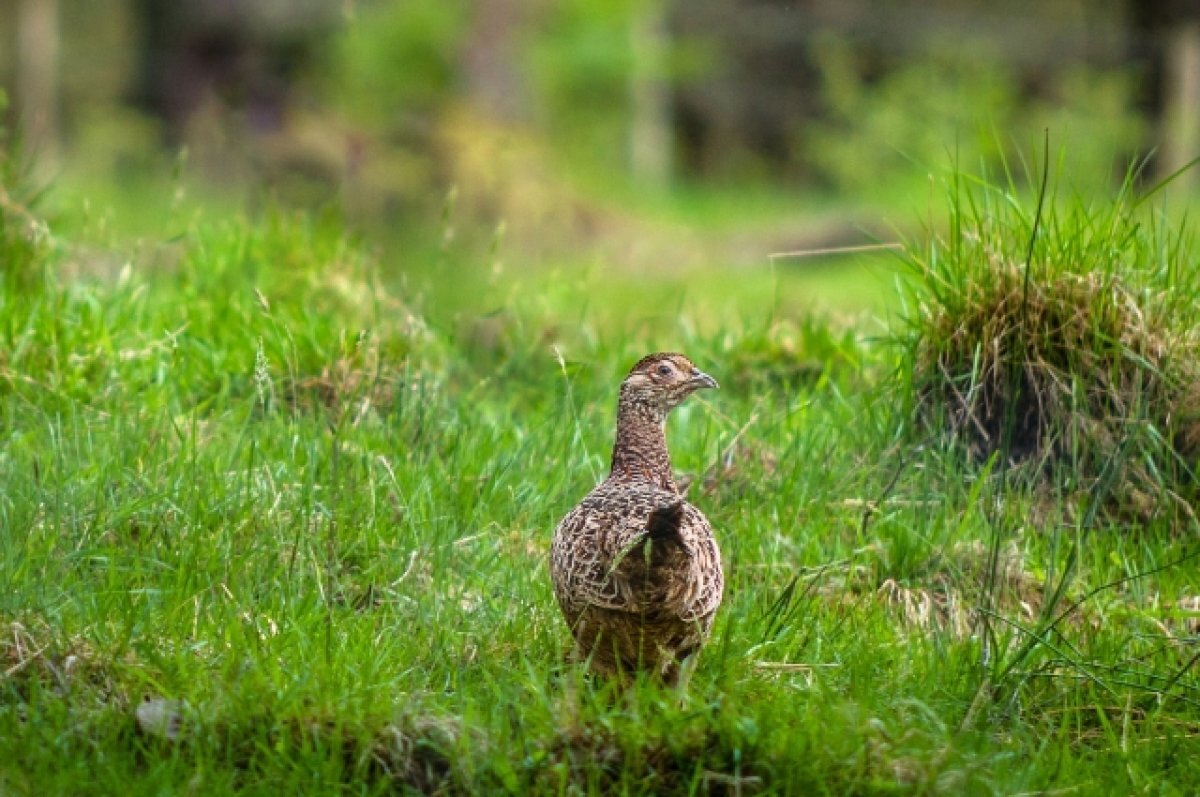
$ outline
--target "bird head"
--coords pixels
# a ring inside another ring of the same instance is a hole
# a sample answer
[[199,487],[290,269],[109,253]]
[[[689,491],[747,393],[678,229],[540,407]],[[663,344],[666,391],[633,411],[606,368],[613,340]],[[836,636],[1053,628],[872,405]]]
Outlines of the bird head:
[[716,380],[700,370],[684,355],[676,353],[654,353],[642,358],[632,369],[621,385],[621,400],[632,400],[650,407],[663,416],[698,389],[719,388]]

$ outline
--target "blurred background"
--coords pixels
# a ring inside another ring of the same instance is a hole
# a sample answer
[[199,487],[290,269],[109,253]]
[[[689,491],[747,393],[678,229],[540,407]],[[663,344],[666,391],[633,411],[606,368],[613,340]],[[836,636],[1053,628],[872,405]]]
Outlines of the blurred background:
[[[0,7],[0,83],[6,96],[6,139],[61,220],[82,219],[95,236],[162,235],[164,216],[183,201],[249,210],[269,206],[318,209],[413,259],[454,246],[500,268],[600,261],[641,270],[762,265],[773,252],[864,244],[887,239],[930,213],[933,176],[955,167],[1026,182],[1047,130],[1056,181],[1081,194],[1113,191],[1132,163],[1148,159],[1141,180],[1162,179],[1200,153],[1200,3],[1193,0],[1020,0],[1001,4],[977,0],[191,0],[7,0]],[[1185,205],[1197,181],[1190,172],[1171,187]]]

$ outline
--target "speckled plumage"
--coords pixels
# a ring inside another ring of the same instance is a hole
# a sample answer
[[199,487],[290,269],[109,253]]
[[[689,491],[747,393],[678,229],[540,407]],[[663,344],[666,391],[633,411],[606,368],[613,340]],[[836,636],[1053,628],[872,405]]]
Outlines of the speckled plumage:
[[680,663],[704,644],[723,593],[723,574],[719,552],[708,520],[680,494],[671,470],[664,429],[667,413],[697,389],[717,387],[715,380],[699,371],[683,354],[658,353],[639,360],[621,386],[611,473],[560,521],[554,533],[550,564],[555,594],[575,640],[575,657],[588,661],[592,672],[605,675],[647,670],[672,680],[678,675]]

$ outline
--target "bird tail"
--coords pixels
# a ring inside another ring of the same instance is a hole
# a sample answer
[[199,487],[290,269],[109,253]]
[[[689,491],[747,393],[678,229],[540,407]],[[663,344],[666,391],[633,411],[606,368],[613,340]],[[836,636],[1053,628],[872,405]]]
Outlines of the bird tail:
[[[663,504],[650,512],[645,528],[626,541],[614,557],[608,568],[609,575],[617,571],[629,555],[638,549],[643,549],[645,556],[649,558],[653,549],[663,550],[663,546],[680,548],[687,552],[688,548],[683,539],[681,528],[684,512],[684,501],[682,497]],[[649,539],[650,547],[644,546]]]
[[656,543],[673,543],[682,546],[683,542],[681,531],[681,526],[684,514],[684,499],[682,497],[659,506],[650,513],[647,525],[648,536]]

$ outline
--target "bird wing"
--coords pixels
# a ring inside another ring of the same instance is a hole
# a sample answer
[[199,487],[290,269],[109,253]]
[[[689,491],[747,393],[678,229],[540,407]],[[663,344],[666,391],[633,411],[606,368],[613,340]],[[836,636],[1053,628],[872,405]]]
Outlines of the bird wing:
[[638,611],[641,607],[635,592],[620,570],[627,557],[643,555],[635,549],[648,538],[647,524],[651,507],[646,507],[644,512],[632,512],[617,506],[586,499],[562,520],[556,532],[553,552],[559,574],[556,592],[567,613],[574,616],[588,606],[620,611]]
[[[617,611],[642,612],[652,608],[656,599],[644,590],[646,568],[651,552],[647,545],[675,541],[689,557],[697,544],[697,552],[709,561],[715,560],[719,579],[719,556],[712,541],[711,530],[702,514],[676,494],[656,488],[632,489],[625,487],[618,496],[597,491],[590,495],[565,517],[556,531],[552,554],[555,558],[556,594],[568,616],[575,616],[588,606]],[[720,600],[721,584],[715,585],[715,598],[709,595],[712,585],[702,584],[695,598],[706,598],[701,602],[713,612]]]
[[724,586],[723,571],[718,547],[710,524],[702,512],[691,504],[685,504],[679,527],[680,536],[691,560],[693,572],[698,576],[692,586],[693,593],[685,597],[682,603],[688,607],[683,619],[710,621],[722,601]]

